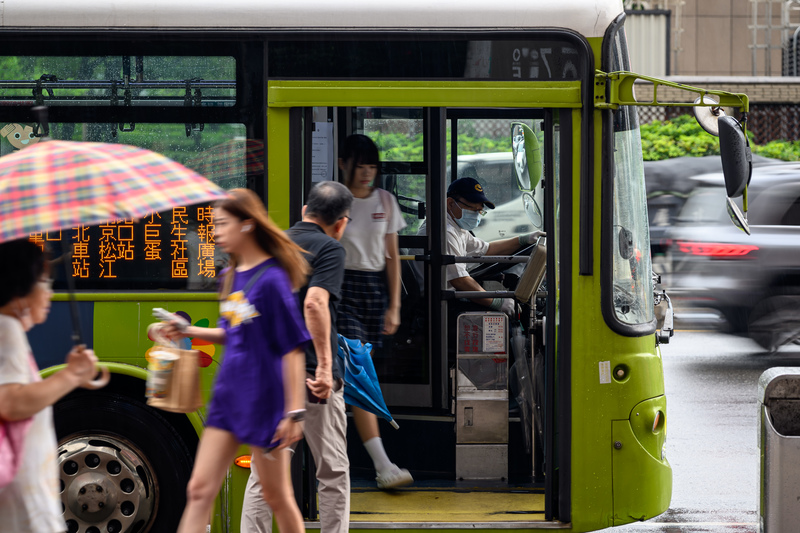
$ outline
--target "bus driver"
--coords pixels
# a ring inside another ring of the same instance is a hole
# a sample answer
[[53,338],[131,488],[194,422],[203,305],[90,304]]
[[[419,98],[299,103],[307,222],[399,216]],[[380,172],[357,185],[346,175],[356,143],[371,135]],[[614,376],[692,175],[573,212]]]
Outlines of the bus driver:
[[[476,237],[470,232],[478,227],[481,219],[486,213],[486,208],[494,209],[495,205],[486,196],[481,185],[475,178],[463,177],[452,182],[448,188],[446,202],[446,255],[458,256],[511,255],[523,247],[533,244],[545,232],[537,231],[505,239],[487,242]],[[446,279],[456,291],[482,291],[486,290],[470,275],[464,262],[446,266]],[[472,302],[503,312],[510,316],[514,313],[513,299],[501,298],[473,298]],[[426,235],[426,226],[424,221],[418,232],[419,235]]]

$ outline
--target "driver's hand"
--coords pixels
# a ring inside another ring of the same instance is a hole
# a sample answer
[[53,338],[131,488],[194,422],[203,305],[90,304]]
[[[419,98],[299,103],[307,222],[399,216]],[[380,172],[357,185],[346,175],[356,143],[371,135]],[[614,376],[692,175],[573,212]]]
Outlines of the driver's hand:
[[542,231],[536,231],[529,233],[526,237],[526,241],[528,245],[534,244],[540,236],[541,237],[546,237],[546,233]]
[[503,312],[511,318],[515,316],[516,308],[515,310],[514,300],[510,298],[505,298],[499,310]]
[[490,307],[495,310],[503,312],[511,318],[514,318],[516,315],[516,310],[514,300],[510,298],[495,298]]

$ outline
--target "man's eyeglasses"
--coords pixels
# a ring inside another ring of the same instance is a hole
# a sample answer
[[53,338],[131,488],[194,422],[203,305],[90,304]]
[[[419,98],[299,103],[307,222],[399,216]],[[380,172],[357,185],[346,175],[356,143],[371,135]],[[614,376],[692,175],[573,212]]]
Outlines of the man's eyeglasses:
[[339,219],[347,219],[348,223],[352,222],[352,218],[350,216],[346,215],[343,216]]
[[476,208],[463,203],[462,201],[458,200],[456,200],[456,204],[457,203],[464,209],[475,212],[479,213],[482,217],[486,215],[488,211],[486,209],[480,208]]

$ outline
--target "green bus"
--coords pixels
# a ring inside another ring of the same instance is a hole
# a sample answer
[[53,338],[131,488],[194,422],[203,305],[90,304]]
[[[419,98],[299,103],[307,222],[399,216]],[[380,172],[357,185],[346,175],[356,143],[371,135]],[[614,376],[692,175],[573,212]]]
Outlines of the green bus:
[[[382,186],[397,197],[408,227],[400,232],[403,283],[401,327],[373,356],[385,398],[401,429],[382,428],[388,453],[415,476],[415,485],[390,494],[375,489],[368,458],[351,426],[352,529],[595,530],[656,517],[669,507],[673,474],[666,456],[667,408],[659,343],[669,341],[671,316],[659,331],[653,307],[661,298],[652,279],[642,155],[632,82],[668,83],[630,74],[621,0],[574,0],[497,4],[475,0],[424,2],[419,0],[253,1],[5,0],[0,11],[0,106],[0,153],[6,154],[48,134],[51,138],[133,144],[161,152],[195,169],[224,188],[249,187],[263,197],[272,218],[284,229],[299,219],[307,190],[317,181],[337,179],[337,145],[352,132],[371,136],[381,151]],[[73,255],[61,259],[50,320],[32,332],[31,343],[44,375],[61,365],[70,343],[66,275],[74,278],[84,337],[113,374],[103,390],[74,392],[55,406],[64,515],[69,532],[173,532],[180,516],[205,412],[175,415],[148,407],[144,394],[152,307],[163,307],[199,325],[215,324],[218,313],[216,278],[226,259],[213,245],[213,219],[207,206],[185,206],[137,220],[112,220],[102,226],[30,235],[57,256],[71,246]],[[449,257],[444,247],[445,193],[450,180],[475,176],[498,207],[475,232],[485,241],[542,230],[547,238],[519,255],[478,259]],[[460,312],[463,296],[445,283],[444,267],[456,261],[473,263],[471,275],[497,296],[516,297],[519,316],[511,321],[494,312]],[[238,532],[248,461],[246,448],[231,469],[211,520],[210,532]],[[309,530],[319,529],[312,458],[300,447],[294,461],[294,487]],[[186,341],[201,352],[205,399],[224,353],[218,346]],[[683,87],[691,106],[696,96],[715,95],[712,104],[747,111],[746,96]],[[81,489],[92,483],[109,487],[108,504],[101,509],[82,505]],[[50,124],[40,124],[30,109],[47,105]]]

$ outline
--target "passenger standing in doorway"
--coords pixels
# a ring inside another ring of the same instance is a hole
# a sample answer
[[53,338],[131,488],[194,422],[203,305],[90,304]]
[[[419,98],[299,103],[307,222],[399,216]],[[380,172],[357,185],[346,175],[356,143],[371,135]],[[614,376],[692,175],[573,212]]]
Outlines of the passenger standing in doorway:
[[241,444],[251,445],[252,464],[266,481],[262,488],[263,497],[275,511],[276,518],[282,533],[303,532],[304,524],[295,500],[289,472],[288,455],[282,449],[302,438],[302,422],[305,414],[304,349],[310,338],[298,309],[294,291],[305,283],[308,266],[302,255],[302,249],[288,238],[269,218],[261,200],[249,189],[233,189],[228,198],[216,204],[214,215],[216,244],[230,255],[230,265],[222,274],[219,328],[188,326],[181,332],[173,324],[167,324],[163,331],[169,338],[194,337],[226,346],[225,357],[215,379],[212,397],[187,492],[187,504],[178,529],[179,533],[205,533],[214,500]]
[[[346,185],[354,197],[350,222],[341,241],[346,253],[342,302],[338,319],[339,333],[346,337],[372,344],[374,350],[381,348],[382,335],[393,335],[400,323],[400,301],[401,275],[397,232],[405,226],[398,203],[392,194],[373,185],[378,176],[379,154],[375,143],[366,135],[351,135],[344,142],[338,163]],[[374,463],[377,484],[380,489],[390,489],[410,484],[414,481],[408,470],[400,468],[390,461],[385,451],[375,415],[354,406],[352,410],[355,423],[363,443]]]
[[[312,341],[306,348],[306,383],[308,390],[304,436],[316,463],[320,514],[320,528],[322,533],[346,533],[349,529],[350,495],[349,463],[346,438],[347,423],[341,374],[333,352],[338,345],[336,323],[337,311],[341,298],[341,287],[344,273],[345,253],[339,242],[347,226],[353,197],[346,187],[337,182],[324,182],[317,185],[310,191],[308,202],[303,211],[303,219],[285,233],[305,250],[311,270],[307,283],[300,291],[299,300]],[[260,482],[257,471],[253,470],[248,481],[242,512],[241,533],[270,533],[272,529],[272,511],[260,496]],[[283,455],[290,456],[291,452],[287,450]]]

